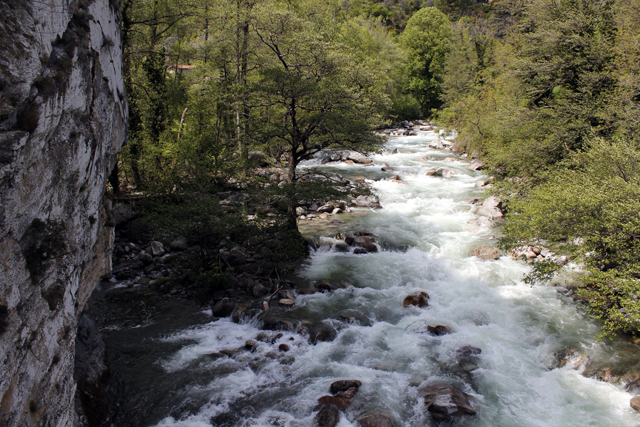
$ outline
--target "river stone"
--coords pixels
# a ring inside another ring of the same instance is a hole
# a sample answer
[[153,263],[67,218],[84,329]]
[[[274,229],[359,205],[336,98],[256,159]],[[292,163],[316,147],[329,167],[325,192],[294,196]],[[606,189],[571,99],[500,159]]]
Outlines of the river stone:
[[340,417],[339,409],[334,405],[328,405],[323,407],[316,416],[316,425],[319,427],[335,427],[339,421]]
[[330,203],[325,204],[317,208],[316,212],[319,213],[329,213],[333,211],[335,207],[334,204]]
[[375,244],[375,240],[373,237],[369,236],[357,236],[354,240],[354,245],[362,248],[368,252],[377,252],[378,250],[377,246]]
[[290,350],[289,344],[281,343],[278,348],[281,351],[286,352]]
[[321,405],[328,406],[332,405],[341,410],[345,410],[351,403],[351,399],[343,397],[326,395],[319,398],[318,401]]
[[481,208],[478,210],[478,214],[481,215],[487,216],[493,219],[504,219],[503,206],[501,201],[498,197],[491,196],[484,201]]
[[332,383],[330,387],[330,393],[335,394],[341,392],[345,392],[352,388],[358,389],[362,384],[360,380],[339,380]]
[[456,158],[451,157],[447,157],[442,161],[449,162],[454,162],[459,160]]
[[349,250],[349,245],[344,241],[337,241],[333,246],[337,252],[348,252]]
[[225,298],[217,302],[212,308],[212,312],[213,316],[218,317],[225,317],[230,316],[236,306],[235,302]]
[[481,226],[488,227],[493,227],[497,224],[490,217],[484,216],[480,216],[473,221],[477,225]]
[[336,396],[339,397],[349,399],[353,399],[353,398],[358,391],[358,387],[352,387],[347,390],[342,392],[337,393]]
[[389,416],[385,414],[379,413],[374,414],[362,417],[357,420],[359,427],[395,427],[396,425],[395,421]]
[[403,307],[416,306],[421,307],[419,308],[427,307],[428,303],[429,297],[427,293],[423,291],[417,291],[404,298],[403,303]]
[[355,163],[364,164],[370,164],[374,162],[371,159],[364,155],[358,152],[350,152],[347,159],[350,160],[354,161]]
[[451,178],[455,173],[452,169],[446,168],[445,168],[442,175],[445,178]]
[[392,167],[386,166],[381,168],[381,171],[386,172],[392,172],[396,171],[396,169]]
[[637,397],[633,397],[630,401],[630,405],[635,411],[640,412],[640,396],[635,396]]
[[428,332],[436,336],[440,336],[444,335],[449,334],[452,332],[450,327],[443,325],[428,325],[427,328]]
[[470,372],[478,368],[480,359],[481,349],[475,346],[467,345],[456,350],[456,355],[458,366],[461,370],[466,372]]
[[468,256],[475,256],[479,258],[484,259],[497,260],[500,256],[500,252],[495,248],[491,246],[487,245],[478,245],[471,249]]
[[426,409],[431,413],[434,418],[442,420],[447,420],[456,417],[466,415],[475,415],[476,411],[471,404],[469,396],[465,393],[453,386],[447,385],[440,385],[436,384],[428,387],[424,398]]
[[352,203],[352,207],[364,207],[377,209],[381,208],[379,201],[373,196],[359,195]]
[[431,168],[430,169],[426,171],[426,175],[429,176],[442,176],[443,172],[443,168],[439,168]]
[[429,143],[429,147],[431,148],[440,149],[444,149],[444,147],[443,143],[439,140],[435,141],[433,141]]
[[469,163],[468,168],[475,171],[481,169],[484,165],[484,163],[476,158]]
[[266,295],[270,292],[269,291],[265,286],[261,284],[258,284],[253,287],[252,292],[253,295],[258,298]]
[[295,303],[295,301],[291,299],[285,298],[279,300],[279,304],[286,307],[292,307]]
[[144,251],[140,253],[138,259],[141,261],[146,265],[152,264],[153,262],[153,257],[152,255]]
[[398,152],[397,148],[394,148],[392,152],[390,153],[393,154],[398,154]]
[[247,301],[241,303],[236,306],[231,315],[232,319],[235,323],[239,323],[240,321],[244,316],[245,312],[249,309],[251,305],[251,301]]
[[165,254],[165,250],[163,245],[161,242],[157,241],[152,241],[150,245],[150,249],[153,256],[157,257],[161,256]]

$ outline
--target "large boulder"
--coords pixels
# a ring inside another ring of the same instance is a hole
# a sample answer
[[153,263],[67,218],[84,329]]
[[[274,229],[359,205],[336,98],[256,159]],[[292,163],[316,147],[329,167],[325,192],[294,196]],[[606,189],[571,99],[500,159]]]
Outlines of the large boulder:
[[432,168],[428,170],[427,170],[426,174],[427,176],[431,176],[449,178],[454,175],[456,175],[454,171],[448,168],[444,168],[438,167],[436,168]]
[[152,241],[150,245],[150,248],[151,254],[155,257],[161,256],[165,254],[165,250],[163,245],[161,242],[157,241]]
[[428,325],[427,327],[427,331],[433,335],[438,336],[446,335],[451,333],[452,331],[450,327],[444,325],[440,325],[437,324],[433,325]]
[[448,420],[457,417],[467,415],[475,415],[477,412],[471,403],[470,396],[453,386],[440,384],[435,384],[427,387],[424,399],[426,408],[434,418],[441,420]]
[[504,219],[503,205],[500,199],[493,196],[491,196],[484,201],[481,208],[477,212],[479,215],[486,216],[492,219]]
[[363,249],[367,252],[377,252],[378,248],[375,243],[375,239],[370,236],[357,236],[354,240],[353,245],[354,245]]
[[358,152],[350,152],[348,155],[347,160],[351,160],[356,163],[361,164],[370,164],[374,162],[370,159],[370,158],[363,154]]
[[470,372],[478,368],[480,361],[480,355],[482,351],[480,348],[471,345],[467,345],[460,348],[456,350],[456,356],[458,368],[466,372]]
[[358,388],[362,385],[361,381],[357,380],[339,380],[332,383],[330,387],[330,391],[332,394],[336,394],[340,392],[345,392],[352,388]]
[[416,306],[422,308],[428,306],[429,297],[427,293],[423,291],[417,291],[404,298],[403,303],[403,307]]
[[483,162],[477,159],[474,159],[469,163],[468,168],[475,171],[483,168],[484,164]]
[[475,256],[479,258],[484,259],[496,260],[500,258],[500,254],[499,250],[491,246],[487,245],[478,245],[471,249],[468,256]]
[[334,405],[330,405],[324,406],[322,408],[316,416],[315,422],[318,427],[334,427],[338,424],[340,417],[340,413],[338,408]]
[[379,201],[373,196],[359,195],[352,203],[352,207],[364,207],[377,209],[381,208]]
[[337,396],[325,395],[318,399],[319,403],[325,406],[335,406],[337,409],[342,411],[349,407],[351,403],[351,399],[347,397],[343,396]]

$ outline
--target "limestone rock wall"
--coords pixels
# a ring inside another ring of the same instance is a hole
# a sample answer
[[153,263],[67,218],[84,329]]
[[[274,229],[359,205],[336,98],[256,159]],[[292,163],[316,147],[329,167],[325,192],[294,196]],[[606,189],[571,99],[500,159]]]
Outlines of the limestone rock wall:
[[103,204],[105,182],[115,160],[115,154],[125,140],[127,108],[122,72],[119,0],[1,0],[0,5],[0,168],[0,426],[69,426],[74,424],[74,350],[77,319],[99,277],[109,271],[113,231]]

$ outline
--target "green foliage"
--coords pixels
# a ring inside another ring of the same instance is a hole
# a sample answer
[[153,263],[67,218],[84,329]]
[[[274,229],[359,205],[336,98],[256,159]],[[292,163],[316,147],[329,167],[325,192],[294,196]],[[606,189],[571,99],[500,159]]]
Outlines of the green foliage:
[[407,90],[412,93],[420,103],[422,112],[426,116],[430,116],[433,110],[440,106],[441,83],[443,78],[445,57],[448,49],[448,40],[451,30],[450,23],[447,16],[434,7],[428,7],[420,10],[412,16],[400,38],[401,43],[407,50],[408,57],[407,68]]
[[505,228],[507,236],[513,241],[530,240],[536,237],[558,242],[560,250],[584,262],[588,274],[585,278],[585,295],[589,296],[591,309],[598,317],[607,319],[607,332],[612,332],[633,330],[634,320],[625,321],[618,312],[623,307],[628,313],[635,297],[623,290],[634,289],[639,276],[640,254],[640,156],[634,142],[618,139],[610,141],[595,138],[586,151],[574,154],[547,182],[532,189],[526,197],[513,197],[508,205],[514,214],[508,215],[509,222]]
[[523,282],[526,284],[532,285],[539,283],[543,283],[548,281],[552,279],[561,266],[557,263],[552,260],[546,259],[531,263],[532,270],[524,277]]

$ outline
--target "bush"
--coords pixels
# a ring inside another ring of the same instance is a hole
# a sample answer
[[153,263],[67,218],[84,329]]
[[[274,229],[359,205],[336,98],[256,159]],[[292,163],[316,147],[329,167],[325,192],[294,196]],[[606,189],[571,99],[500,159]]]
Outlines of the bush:
[[555,242],[562,252],[570,254],[584,263],[586,272],[581,293],[588,298],[590,313],[605,322],[604,334],[620,332],[636,332],[640,323],[640,307],[636,308],[640,287],[638,280],[640,276],[640,167],[640,156],[633,142],[621,139],[610,140],[596,139],[589,144],[588,150],[576,154],[562,164],[562,168],[549,178],[548,182],[533,189],[528,196],[512,198],[509,206],[512,213],[508,215],[505,240],[513,244],[540,238]]

